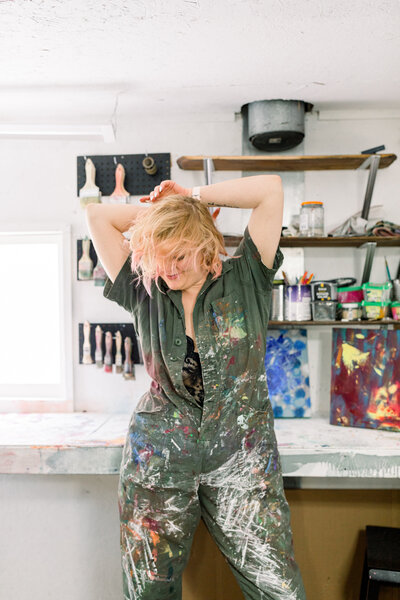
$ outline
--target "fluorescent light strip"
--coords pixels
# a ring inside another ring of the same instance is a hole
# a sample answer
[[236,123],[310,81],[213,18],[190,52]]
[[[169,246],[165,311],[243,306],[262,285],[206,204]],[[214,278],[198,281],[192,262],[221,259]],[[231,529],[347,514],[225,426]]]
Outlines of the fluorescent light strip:
[[22,138],[31,137],[67,137],[72,138],[76,137],[99,138],[103,138],[104,142],[110,143],[115,141],[115,133],[112,125],[88,125],[84,126],[78,125],[36,125],[0,124],[0,137],[18,137]]

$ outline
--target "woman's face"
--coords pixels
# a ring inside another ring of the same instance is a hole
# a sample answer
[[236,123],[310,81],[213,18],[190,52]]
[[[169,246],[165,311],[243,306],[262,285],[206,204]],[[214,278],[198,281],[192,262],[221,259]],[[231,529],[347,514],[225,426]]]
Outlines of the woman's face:
[[177,255],[175,267],[172,266],[172,260],[166,258],[161,255],[157,256],[157,261],[160,268],[160,275],[170,289],[179,290],[190,290],[202,285],[207,276],[208,271],[201,267],[200,263],[201,257],[197,255],[195,265],[193,265],[193,257],[194,253],[185,252],[180,255]]

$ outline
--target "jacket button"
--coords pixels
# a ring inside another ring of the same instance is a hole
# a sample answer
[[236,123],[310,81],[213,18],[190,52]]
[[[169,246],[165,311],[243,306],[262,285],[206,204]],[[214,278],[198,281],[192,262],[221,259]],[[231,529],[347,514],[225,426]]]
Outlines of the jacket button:
[[175,344],[178,346],[179,346],[183,343],[182,342],[180,338],[176,338],[175,340]]
[[170,360],[172,361],[176,361],[177,359],[177,357],[173,356],[171,356]]

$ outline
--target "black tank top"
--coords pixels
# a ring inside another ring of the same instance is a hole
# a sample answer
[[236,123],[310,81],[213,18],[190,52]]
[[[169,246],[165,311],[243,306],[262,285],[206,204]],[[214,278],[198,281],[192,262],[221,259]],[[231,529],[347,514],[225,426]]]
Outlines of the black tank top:
[[184,361],[182,372],[183,383],[189,392],[194,398],[196,402],[199,406],[203,406],[204,397],[204,393],[200,360],[199,355],[194,349],[194,341],[190,336],[186,335],[187,341],[187,352]]

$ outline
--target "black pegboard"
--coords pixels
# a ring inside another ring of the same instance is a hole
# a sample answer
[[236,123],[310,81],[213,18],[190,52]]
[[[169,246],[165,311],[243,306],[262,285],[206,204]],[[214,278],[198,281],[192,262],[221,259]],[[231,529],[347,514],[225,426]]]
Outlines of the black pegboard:
[[[91,356],[94,364],[95,364],[95,353],[96,347],[95,330],[97,325],[100,325],[103,331],[102,341],[103,361],[106,349],[105,346],[105,335],[107,331],[111,331],[113,339],[112,350],[113,364],[115,364],[116,347],[115,342],[115,335],[117,331],[121,331],[122,341],[121,347],[122,361],[124,364],[125,358],[125,353],[124,342],[125,338],[129,336],[132,341],[132,352],[131,359],[134,364],[143,364],[143,359],[137,340],[136,334],[132,323],[90,323],[91,327],[90,332]],[[79,363],[82,364],[83,354],[84,330],[83,331],[84,324],[79,322]]]
[[[123,164],[125,171],[124,187],[132,195],[147,195],[158,185],[164,180],[170,179],[171,159],[170,153],[149,153],[147,154],[141,154],[107,155],[93,156],[89,155],[77,157],[77,196],[79,196],[79,191],[84,185],[86,180],[85,165],[86,159],[90,158],[93,162],[96,169],[96,174],[95,183],[100,189],[103,196],[110,196],[113,192],[115,188],[115,170],[118,163]],[[153,175],[148,175],[143,167],[142,162],[146,156],[153,158],[157,167],[157,172]]]
[[[84,280],[80,280],[79,277],[79,261],[82,256],[82,243],[83,239],[77,239],[77,245],[76,268],[76,274],[77,280],[82,281],[91,281],[86,279]],[[92,258],[93,264],[93,268],[95,268],[97,264],[98,257],[93,244],[91,240],[90,239],[89,253],[91,260]]]

